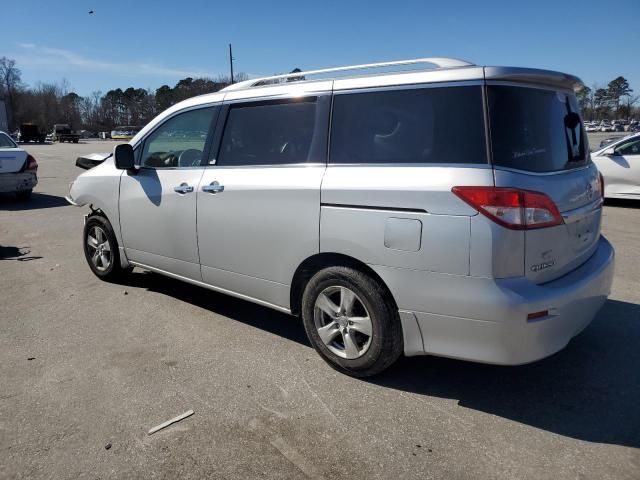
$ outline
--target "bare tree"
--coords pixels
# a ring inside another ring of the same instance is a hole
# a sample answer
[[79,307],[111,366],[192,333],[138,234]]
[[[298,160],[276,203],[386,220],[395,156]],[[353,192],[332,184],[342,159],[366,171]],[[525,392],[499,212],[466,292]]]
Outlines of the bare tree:
[[9,107],[9,111],[8,113],[10,129],[16,128],[13,124],[13,114],[16,105],[15,101],[16,93],[21,87],[21,71],[16,66],[16,61],[3,56],[0,59],[0,79],[2,83],[2,87],[0,90],[0,94],[4,94],[8,102]]

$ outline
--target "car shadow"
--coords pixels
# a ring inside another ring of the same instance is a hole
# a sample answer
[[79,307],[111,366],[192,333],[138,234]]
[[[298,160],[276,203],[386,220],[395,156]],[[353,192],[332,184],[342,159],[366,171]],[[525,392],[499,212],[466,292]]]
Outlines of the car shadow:
[[28,255],[32,252],[27,247],[23,247],[7,246],[0,245],[0,261],[5,260],[27,261],[34,260],[42,258],[41,256],[34,256]]
[[29,200],[19,200],[12,194],[0,194],[0,210],[15,211],[31,210],[51,208],[66,206],[70,205],[65,199],[64,197],[47,194],[45,193],[33,192]]
[[129,286],[143,288],[150,291],[166,295],[254,327],[301,344],[310,347],[301,321],[290,315],[237,298],[223,294],[154,273],[136,270],[120,283]]
[[625,302],[609,300],[591,325],[562,351],[544,360],[527,365],[512,367],[486,365],[434,357],[403,358],[396,365],[369,381],[386,387],[421,395],[456,399],[459,406],[484,412],[558,434],[585,441],[620,445],[638,448],[640,444],[640,305]]
[[611,198],[605,199],[604,204],[606,206],[636,209],[640,208],[640,195],[638,200],[630,199],[615,199]]
[[[609,300],[589,327],[560,352],[544,360],[527,365],[511,367],[487,365],[430,356],[402,358],[392,367],[374,378],[361,380],[388,388],[420,395],[456,399],[459,406],[484,412],[555,433],[585,441],[640,447],[640,305],[619,301]],[[291,316],[245,301],[153,273],[136,271],[129,276],[126,284],[166,295],[309,347],[302,322]]]

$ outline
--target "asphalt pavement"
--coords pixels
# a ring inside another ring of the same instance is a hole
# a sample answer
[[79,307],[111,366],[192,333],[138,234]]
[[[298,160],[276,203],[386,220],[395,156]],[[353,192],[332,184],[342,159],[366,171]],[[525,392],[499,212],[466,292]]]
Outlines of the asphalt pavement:
[[[30,202],[0,198],[0,478],[194,478],[459,479],[640,479],[640,203],[620,202],[606,204],[602,230],[617,250],[617,263],[612,295],[593,323],[561,352],[538,363],[516,367],[497,367],[434,357],[404,358],[388,371],[372,380],[357,380],[335,372],[310,347],[300,320],[259,306],[136,269],[125,284],[107,284],[94,277],[85,262],[81,247],[82,210],[68,205],[64,199],[70,182],[82,171],[73,165],[79,153],[111,151],[113,142],[89,141],[78,144],[27,146],[39,163],[39,183]],[[148,429],[192,409],[195,414],[149,437]]]

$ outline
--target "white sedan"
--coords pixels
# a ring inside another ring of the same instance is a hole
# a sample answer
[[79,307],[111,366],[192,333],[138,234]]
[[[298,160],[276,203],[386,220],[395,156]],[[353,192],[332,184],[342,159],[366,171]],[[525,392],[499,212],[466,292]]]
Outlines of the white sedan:
[[604,197],[610,198],[640,199],[640,134],[633,134],[607,145],[599,150],[592,152],[592,159],[604,178]]
[[19,200],[26,200],[30,198],[33,189],[37,183],[37,171],[38,165],[35,158],[22,149],[5,133],[0,130],[0,193],[15,193]]

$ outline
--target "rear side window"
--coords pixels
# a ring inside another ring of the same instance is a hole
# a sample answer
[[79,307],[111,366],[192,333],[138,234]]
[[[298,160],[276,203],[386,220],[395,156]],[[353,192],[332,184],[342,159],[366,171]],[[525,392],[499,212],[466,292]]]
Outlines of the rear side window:
[[261,165],[276,165],[302,163],[316,160],[313,154],[313,142],[317,119],[317,97],[311,97],[298,100],[275,103],[271,102],[263,102],[231,105],[229,111],[218,156],[217,164],[225,166]]
[[543,89],[509,86],[488,86],[488,98],[493,159],[494,165],[534,172],[550,172],[559,171],[584,165],[588,158],[588,150],[583,128],[578,112],[578,106],[574,95]]
[[478,164],[487,163],[481,86],[461,86],[340,94],[334,96],[330,152],[330,163],[349,163],[379,164],[388,163],[443,163]]

